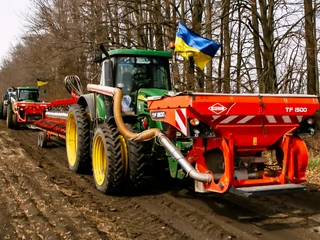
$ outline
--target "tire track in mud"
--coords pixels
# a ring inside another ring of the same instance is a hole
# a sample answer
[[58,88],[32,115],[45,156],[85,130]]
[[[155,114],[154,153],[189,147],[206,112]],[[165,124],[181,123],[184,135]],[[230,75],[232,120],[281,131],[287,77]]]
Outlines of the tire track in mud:
[[[164,227],[166,224],[157,216],[151,214],[143,209],[137,204],[133,202],[127,197],[117,197],[107,196],[97,191],[94,187],[92,176],[84,175],[78,175],[69,170],[66,163],[66,157],[64,156],[57,161],[47,158],[46,154],[52,157],[56,155],[51,153],[56,149],[59,153],[61,149],[50,148],[46,149],[36,148],[36,151],[26,153],[36,162],[36,165],[41,166],[41,171],[44,171],[48,178],[64,196],[67,200],[68,204],[81,212],[85,217],[87,222],[96,227],[98,232],[115,232],[117,239],[191,239],[179,232],[169,226]],[[19,143],[23,148],[27,149],[32,139],[27,143]],[[26,133],[30,138],[36,134],[28,131]],[[42,157],[40,159],[37,152],[41,152]],[[64,160],[63,165],[60,161]],[[96,238],[88,238],[91,239],[98,239]]]
[[[6,202],[10,203],[9,209],[13,211],[13,216],[17,212],[19,221],[14,221],[12,225],[18,230],[18,237],[22,239],[59,239],[63,238],[68,239],[106,239],[107,234],[100,234],[96,229],[87,225],[85,220],[78,211],[69,204],[63,194],[47,179],[48,177],[34,162],[29,160],[24,151],[20,149],[16,142],[11,142],[7,142],[10,146],[9,150],[1,149],[6,156],[6,161],[1,166],[1,173],[8,186],[2,194]],[[5,145],[2,142],[1,146]]]
[[[46,172],[53,183],[55,183],[59,188],[68,198],[68,202],[82,211],[87,211],[86,217],[94,222],[100,219],[100,223],[97,228],[102,228],[107,224],[102,221],[103,217],[111,220],[116,226],[115,230],[121,236],[127,237],[131,239],[135,238],[140,239],[221,239],[230,239],[234,236],[226,230],[207,221],[206,226],[207,230],[203,228],[196,228],[197,225],[202,224],[201,217],[195,218],[193,223],[189,221],[185,221],[184,218],[179,218],[179,222],[169,220],[177,217],[169,213],[159,214],[159,211],[153,211],[156,209],[163,210],[160,203],[158,206],[158,194],[149,196],[143,201],[138,197],[129,197],[123,196],[121,197],[107,196],[97,191],[94,186],[92,176],[84,175],[78,175],[70,171],[66,166],[66,157],[64,156],[65,161],[62,165],[60,161],[51,161],[44,159],[40,160],[38,164],[43,167],[42,170]],[[36,151],[45,152],[51,152],[55,149],[40,149]],[[178,207],[180,212],[185,212],[184,208]],[[88,208],[84,209],[83,204],[88,203]],[[38,155],[34,151],[30,153],[32,155]],[[28,130],[27,135],[33,135]],[[22,142],[23,148],[28,148]],[[37,156],[32,157],[36,160]],[[95,212],[92,216],[91,212]]]
[[230,194],[221,195],[207,194],[198,194],[184,189],[174,195],[175,199],[180,198],[181,202],[185,202],[190,206],[196,206],[199,212],[216,215],[228,222],[232,222],[238,228],[246,232],[257,236],[258,239],[320,239],[320,192],[310,192],[302,194],[282,195],[278,195],[256,198],[245,198]]
[[[276,233],[280,236],[283,234],[291,234],[290,239],[320,239],[320,192],[307,192],[307,193],[287,195],[270,196],[259,198],[250,199],[250,201],[244,198],[231,196],[228,196],[224,199],[231,204],[238,208],[242,205],[242,208],[247,209],[249,214],[241,216],[255,226],[267,231]],[[250,215],[250,209],[256,209],[260,216],[255,218]]]
[[[116,202],[121,202],[121,206],[114,203],[114,197],[102,195],[109,204],[103,204],[100,208],[93,210],[98,213],[105,212],[105,208],[115,212],[125,212],[126,216],[117,217],[118,213],[110,214],[106,216],[116,223],[120,223],[116,230],[123,235],[132,238],[136,237],[139,239],[150,239],[144,236],[143,232],[153,233],[153,239],[230,239],[236,237],[227,231],[228,227],[222,228],[215,224],[211,221],[198,214],[194,214],[178,205],[172,208],[170,213],[165,207],[172,204],[160,196],[156,193],[154,197],[147,196],[143,198],[138,197],[128,198],[123,197],[117,198]],[[51,180],[59,186],[60,190],[68,196],[71,204],[79,208],[82,208],[82,202],[91,202],[91,205],[98,205],[101,200],[101,193],[97,199],[94,198],[96,192],[92,180],[92,176],[81,175],[77,175],[71,172],[59,163],[52,161],[49,163],[44,159],[38,163],[45,169],[53,167],[60,170],[54,174],[50,176]],[[122,229],[120,225],[133,225],[133,219],[135,223],[133,229]],[[73,179],[66,179],[66,176],[73,176]],[[41,151],[48,151],[45,149],[38,149]],[[83,186],[89,182],[90,186]],[[164,230],[170,233],[163,234]],[[247,240],[249,235],[245,235]],[[156,223],[154,225],[149,223]]]

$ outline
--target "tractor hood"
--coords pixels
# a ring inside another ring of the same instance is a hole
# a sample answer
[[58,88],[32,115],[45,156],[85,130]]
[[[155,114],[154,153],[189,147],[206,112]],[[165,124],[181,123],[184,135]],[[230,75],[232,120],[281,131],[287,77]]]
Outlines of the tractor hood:
[[136,114],[142,114],[149,115],[147,100],[148,97],[155,97],[162,96],[168,94],[168,90],[152,88],[143,88],[138,91],[137,100],[137,109]]
[[[163,89],[149,88],[143,88],[139,90],[138,95],[138,100],[140,96],[141,99],[141,96],[146,97],[162,96],[168,93],[168,90]],[[145,101],[147,100],[146,98]]]

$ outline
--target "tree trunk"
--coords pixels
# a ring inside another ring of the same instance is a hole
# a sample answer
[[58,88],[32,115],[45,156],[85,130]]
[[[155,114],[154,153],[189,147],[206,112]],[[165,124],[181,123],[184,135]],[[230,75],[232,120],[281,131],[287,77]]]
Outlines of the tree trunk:
[[257,6],[256,8],[257,3],[256,0],[251,0],[250,5],[251,5],[252,17],[252,24],[253,36],[254,52],[256,68],[257,78],[259,86],[259,92],[261,93],[265,92],[265,88],[262,76],[262,68],[261,51],[259,37],[259,24],[257,16]]
[[305,34],[306,42],[307,64],[307,93],[309,94],[313,94],[318,95],[319,91],[318,86],[318,81],[316,71],[317,71],[316,64],[317,63],[316,58],[316,47],[315,43],[316,43],[315,39],[316,39],[314,30],[315,28],[315,19],[314,17],[315,15],[313,7],[312,0],[304,0],[305,22]]
[[224,93],[230,93],[230,77],[231,57],[230,41],[229,22],[230,2],[230,0],[224,0],[223,11],[223,34],[224,62],[224,74],[222,83],[223,83],[222,87]]

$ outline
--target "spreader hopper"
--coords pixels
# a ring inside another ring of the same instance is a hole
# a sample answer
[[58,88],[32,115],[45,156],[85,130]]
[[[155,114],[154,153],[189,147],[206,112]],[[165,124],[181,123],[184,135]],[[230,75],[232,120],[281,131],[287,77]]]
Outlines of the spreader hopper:
[[[315,122],[313,116],[319,107],[318,98],[312,95],[238,94],[188,93],[148,98],[148,105],[152,119],[164,122],[169,124],[170,135],[173,142],[178,140],[172,137],[172,131],[176,131],[176,136],[182,136],[191,140],[193,145],[186,155],[187,160],[195,165],[199,172],[204,173],[209,172],[214,180],[209,183],[196,183],[197,191],[204,191],[225,192],[231,188],[243,189],[247,187],[305,182],[305,173],[308,161],[308,151],[301,135],[315,133]],[[267,154],[267,150],[272,152]],[[280,191],[284,191],[282,186]]]

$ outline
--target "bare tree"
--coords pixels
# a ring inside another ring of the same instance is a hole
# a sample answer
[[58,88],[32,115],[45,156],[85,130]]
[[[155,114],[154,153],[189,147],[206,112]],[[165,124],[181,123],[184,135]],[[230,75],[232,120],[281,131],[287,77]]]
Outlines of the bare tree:
[[315,20],[315,10],[313,6],[313,1],[311,0],[304,0],[305,22],[305,34],[306,42],[307,64],[307,93],[312,94],[318,95],[319,93],[319,87],[317,70],[318,70],[316,66],[317,64],[317,54],[316,56],[317,50],[315,28],[316,23]]
[[230,6],[230,0],[225,0],[223,1],[222,22],[223,41],[224,55],[224,71],[222,83],[222,90],[225,94],[230,92],[230,77],[231,57],[231,44],[230,39],[229,24],[230,18],[229,20]]
[[[197,68],[191,75],[187,64],[178,56],[172,60],[172,74],[175,83],[185,83],[185,88],[191,91],[226,92],[311,93],[318,94],[317,36],[315,14],[319,7],[314,0],[295,1],[291,0],[240,0],[236,1],[194,0],[170,0],[140,1],[111,0],[107,1],[97,0],[33,0],[35,12],[28,18],[29,26],[21,42],[10,51],[10,56],[3,62],[0,72],[0,84],[6,84],[5,75],[18,80],[22,71],[26,82],[32,83],[37,75],[49,81],[55,92],[65,93],[61,80],[68,74],[78,74],[84,83],[97,80],[100,66],[88,60],[90,55],[101,42],[109,49],[118,47],[159,49],[167,50],[168,43],[174,40],[178,21],[181,21],[198,34],[223,44],[218,54],[203,71]],[[20,72],[12,70],[18,67]]]

